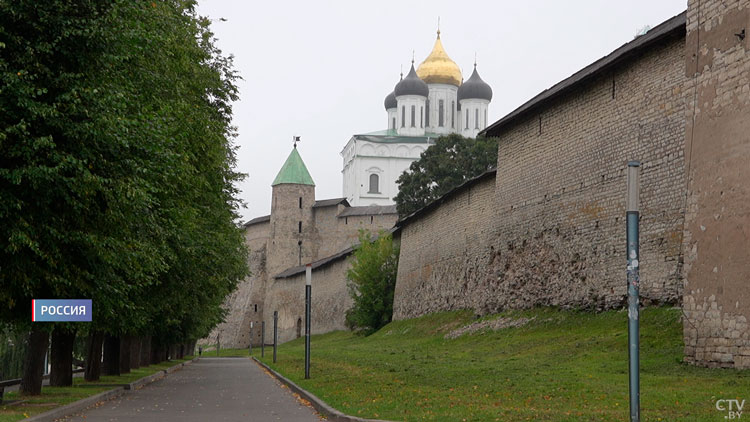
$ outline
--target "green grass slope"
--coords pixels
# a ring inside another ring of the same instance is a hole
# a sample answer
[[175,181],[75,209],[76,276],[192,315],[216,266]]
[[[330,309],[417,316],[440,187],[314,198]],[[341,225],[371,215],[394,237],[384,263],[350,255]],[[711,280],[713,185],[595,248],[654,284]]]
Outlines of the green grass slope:
[[[522,327],[487,330],[448,340],[444,334],[475,321],[469,312],[441,313],[411,320],[394,322],[369,337],[359,337],[347,332],[337,332],[313,337],[311,380],[303,380],[304,344],[302,338],[280,346],[277,364],[271,363],[271,349],[267,347],[264,362],[343,412],[362,417],[412,421],[628,421],[627,313],[613,310],[598,314],[547,309],[503,313],[504,317],[533,319]],[[641,397],[643,421],[722,421],[725,415],[715,409],[715,400],[729,398],[750,399],[750,371],[721,370],[694,367],[682,363],[682,329],[679,308],[647,308],[641,314]],[[260,350],[254,347],[252,355],[259,357]]]

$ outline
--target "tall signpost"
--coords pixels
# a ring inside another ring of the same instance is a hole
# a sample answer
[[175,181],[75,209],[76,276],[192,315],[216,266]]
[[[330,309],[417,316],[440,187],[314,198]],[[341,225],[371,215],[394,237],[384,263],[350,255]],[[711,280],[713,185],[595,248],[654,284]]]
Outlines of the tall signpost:
[[305,354],[305,379],[310,379],[310,347],[311,325],[311,264],[307,264],[306,269],[305,303]]
[[264,319],[261,323],[261,357],[264,357],[265,336],[265,321]]
[[638,208],[639,192],[639,175],[641,163],[637,161],[628,162],[627,187],[626,221],[627,229],[627,281],[628,303],[628,334],[629,356],[629,384],[630,422],[640,422],[639,358],[639,212]]

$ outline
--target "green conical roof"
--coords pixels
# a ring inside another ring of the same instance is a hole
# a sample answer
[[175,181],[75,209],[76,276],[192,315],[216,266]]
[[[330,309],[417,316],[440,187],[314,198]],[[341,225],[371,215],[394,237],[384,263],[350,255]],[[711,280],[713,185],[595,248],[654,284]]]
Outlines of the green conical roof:
[[272,186],[288,183],[289,184],[315,185],[300,155],[295,147],[292,151],[274,180]]

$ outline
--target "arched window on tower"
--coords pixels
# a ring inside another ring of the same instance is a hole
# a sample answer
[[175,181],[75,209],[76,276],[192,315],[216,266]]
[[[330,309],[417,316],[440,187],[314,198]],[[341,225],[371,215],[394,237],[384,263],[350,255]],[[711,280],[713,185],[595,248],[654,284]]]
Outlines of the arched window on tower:
[[475,109],[475,128],[478,129],[479,127],[479,108]]
[[392,129],[396,130],[396,119],[394,116],[392,119]]
[[469,109],[467,108],[465,112],[466,120],[465,129],[469,129]]
[[376,174],[370,174],[369,179],[369,189],[368,193],[380,193],[379,188],[379,176]]
[[420,107],[420,128],[423,128],[424,126],[424,107]]
[[484,112],[484,123],[483,128],[486,128],[487,126],[487,109],[485,109]]
[[416,107],[417,106],[413,105],[411,107],[411,127],[415,127],[416,120],[415,117],[416,111]]
[[405,128],[405,106],[402,106],[401,124],[402,129],[404,126]]
[[452,101],[451,106],[451,128],[455,128],[455,101]]
[[444,100],[440,99],[439,102],[439,107],[438,124],[439,128],[444,126]]

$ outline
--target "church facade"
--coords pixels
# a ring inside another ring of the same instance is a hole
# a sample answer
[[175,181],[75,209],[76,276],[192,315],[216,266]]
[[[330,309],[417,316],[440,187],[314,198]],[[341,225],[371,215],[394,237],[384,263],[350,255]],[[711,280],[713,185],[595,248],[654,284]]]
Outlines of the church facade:
[[439,136],[449,134],[460,134],[467,137],[474,137],[488,125],[488,108],[492,98],[492,88],[480,78],[475,62],[473,72],[469,79],[464,82],[459,66],[449,57],[444,48],[438,31],[434,47],[426,59],[415,69],[413,60],[409,73],[396,84],[393,91],[386,96],[384,106],[387,116],[387,129],[375,132],[353,135],[341,152],[343,159],[343,195],[351,205],[392,205],[398,191],[396,180]]

